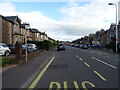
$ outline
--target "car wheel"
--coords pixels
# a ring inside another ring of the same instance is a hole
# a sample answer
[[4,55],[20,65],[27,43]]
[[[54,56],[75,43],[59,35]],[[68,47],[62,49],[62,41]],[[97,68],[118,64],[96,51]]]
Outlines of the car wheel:
[[11,55],[10,54],[9,50],[8,52],[7,50],[4,55],[7,56]]

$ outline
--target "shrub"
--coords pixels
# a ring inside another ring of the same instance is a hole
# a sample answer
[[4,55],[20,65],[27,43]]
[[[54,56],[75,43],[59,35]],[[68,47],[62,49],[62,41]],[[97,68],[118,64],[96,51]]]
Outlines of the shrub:
[[7,64],[11,64],[15,61],[13,59],[5,57],[3,57],[2,60],[2,66],[5,66]]

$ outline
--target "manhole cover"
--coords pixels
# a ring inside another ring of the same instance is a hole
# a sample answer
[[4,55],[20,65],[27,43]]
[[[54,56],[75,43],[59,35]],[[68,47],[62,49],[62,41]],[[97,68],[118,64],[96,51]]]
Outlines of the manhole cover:
[[63,64],[61,65],[50,65],[48,69],[68,69],[68,64]]

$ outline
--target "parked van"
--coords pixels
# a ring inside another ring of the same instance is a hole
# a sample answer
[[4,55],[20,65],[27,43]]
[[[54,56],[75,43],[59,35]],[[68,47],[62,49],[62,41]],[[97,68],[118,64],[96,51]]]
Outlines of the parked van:
[[7,45],[2,43],[0,43],[0,55],[9,56],[11,52],[11,51]]

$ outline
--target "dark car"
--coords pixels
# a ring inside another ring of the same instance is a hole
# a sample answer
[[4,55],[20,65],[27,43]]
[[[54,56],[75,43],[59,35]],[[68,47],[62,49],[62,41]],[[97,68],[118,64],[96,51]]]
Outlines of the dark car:
[[57,47],[57,51],[64,50],[65,50],[65,48],[63,44],[58,44]]
[[[11,51],[12,54],[15,54],[16,50],[15,48],[15,44],[7,44],[7,45]],[[26,45],[22,45],[22,54],[25,54],[26,50]],[[27,49],[28,53],[29,53],[33,51],[31,48],[29,48]]]
[[11,51],[12,54],[15,54],[15,44],[7,44],[7,45]]
[[93,48],[102,47],[102,45],[100,44],[95,44],[90,46]]

